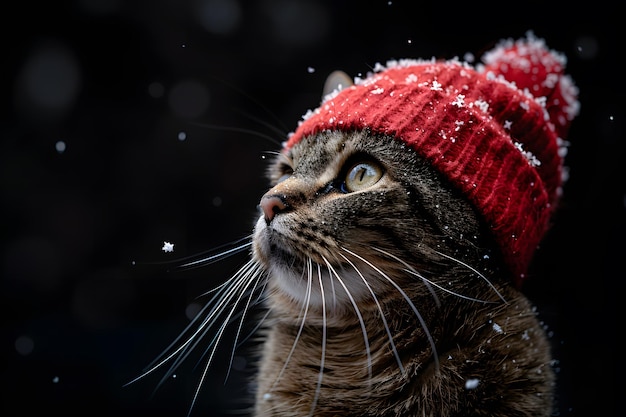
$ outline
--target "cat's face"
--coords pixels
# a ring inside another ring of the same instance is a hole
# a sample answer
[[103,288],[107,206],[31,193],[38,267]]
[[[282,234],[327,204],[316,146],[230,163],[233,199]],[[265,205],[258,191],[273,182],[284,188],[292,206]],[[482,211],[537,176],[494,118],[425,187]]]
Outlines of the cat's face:
[[475,212],[467,202],[453,191],[428,165],[403,143],[388,137],[376,137],[366,132],[350,133],[331,132],[304,139],[286,153],[277,157],[270,171],[273,187],[260,199],[261,214],[256,224],[253,243],[254,257],[269,271],[271,292],[300,304],[333,306],[335,310],[352,309],[351,304],[364,302],[391,292],[418,283],[417,287],[428,293],[429,286],[424,279],[442,284],[446,270],[462,267],[462,263],[478,264],[485,254],[484,249],[477,249],[483,238]]

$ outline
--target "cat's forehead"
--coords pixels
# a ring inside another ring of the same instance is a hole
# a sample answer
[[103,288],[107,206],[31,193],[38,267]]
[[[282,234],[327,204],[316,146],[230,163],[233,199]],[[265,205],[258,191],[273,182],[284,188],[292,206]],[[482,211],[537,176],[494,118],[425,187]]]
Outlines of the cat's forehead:
[[331,131],[322,132],[305,138],[296,144],[284,155],[290,162],[291,168],[298,172],[319,173],[330,165],[341,166],[347,159],[356,154],[369,155],[383,164],[392,162],[393,166],[400,167],[408,165],[412,166],[416,165],[417,160],[415,152],[403,142],[391,136],[377,135],[367,130],[347,131]]
[[293,169],[302,172],[316,172],[329,165],[342,160],[357,152],[362,152],[367,145],[366,142],[372,138],[366,138],[364,134],[360,132],[348,132],[331,131],[320,133],[306,138],[295,146],[289,150],[288,156],[291,160]]
[[370,155],[376,158],[386,159],[385,155],[391,153],[397,153],[398,148],[406,149],[405,145],[388,137],[381,137],[372,134],[366,130],[345,132],[339,131],[326,131],[305,138],[293,146],[286,155],[291,160],[292,168],[298,171],[317,171],[323,167],[333,163],[340,164],[353,155],[361,153]]

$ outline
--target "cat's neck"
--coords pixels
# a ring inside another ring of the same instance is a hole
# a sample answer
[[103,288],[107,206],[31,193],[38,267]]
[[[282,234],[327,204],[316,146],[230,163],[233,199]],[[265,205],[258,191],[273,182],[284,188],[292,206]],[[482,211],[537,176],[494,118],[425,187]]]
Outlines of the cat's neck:
[[[458,370],[464,365],[465,352],[459,352],[459,340],[472,340],[476,350],[492,347],[490,338],[510,334],[524,335],[530,330],[531,344],[535,338],[540,341],[540,332],[535,332],[535,320],[530,303],[511,286],[505,285],[497,289],[506,302],[496,296],[486,303],[443,295],[437,301],[432,297],[425,297],[417,302],[419,317],[405,300],[381,302],[385,318],[384,326],[377,306],[370,308],[360,305],[359,313],[344,311],[339,314],[329,309],[324,316],[313,310],[307,312],[306,322],[302,326],[302,316],[281,314],[279,309],[274,312],[266,346],[266,360],[262,367],[257,406],[290,403],[290,409],[274,415],[306,415],[321,390],[326,403],[316,403],[316,415],[324,416],[324,409],[337,411],[337,402],[342,402],[341,408],[354,411],[356,415],[371,415],[359,405],[372,396],[386,397],[391,392],[409,389],[416,380],[427,380],[436,385],[436,381],[450,376],[438,374],[442,368],[446,374],[451,361],[459,360]],[[509,354],[521,362],[525,354],[510,348]],[[292,397],[295,389],[298,393],[299,401],[284,401],[286,397]],[[290,352],[295,349],[299,353],[290,357]],[[411,402],[411,396],[407,395],[404,401]],[[292,414],[294,407],[302,407]]]

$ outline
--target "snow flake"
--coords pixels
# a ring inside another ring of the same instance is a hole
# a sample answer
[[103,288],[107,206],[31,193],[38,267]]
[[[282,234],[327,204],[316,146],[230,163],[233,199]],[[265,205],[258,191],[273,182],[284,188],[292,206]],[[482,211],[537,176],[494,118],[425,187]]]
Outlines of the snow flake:
[[547,74],[543,84],[545,86],[552,89],[553,88],[558,84],[559,80],[559,74],[552,73],[548,74]]
[[486,113],[487,112],[489,108],[489,104],[486,101],[482,100],[475,100],[474,102],[470,103],[470,107],[474,107],[475,106],[479,108],[481,110]]
[[[373,71],[376,72],[381,72],[385,70],[386,68],[386,66],[379,62],[377,62],[374,66]],[[387,63],[387,67],[389,67],[397,65],[396,61],[391,60]]]
[[509,130],[511,129],[512,125],[512,121],[508,120],[505,120],[504,123],[504,129]]
[[431,90],[434,91],[443,91],[442,86],[437,80],[433,80]]
[[561,158],[565,158],[568,152],[568,148],[570,144],[571,143],[559,137],[557,137],[558,153]]
[[165,252],[173,252],[174,248],[174,244],[166,241],[165,240],[162,249]]
[[369,92],[372,94],[377,94],[375,95],[382,94],[384,92],[384,88],[380,87],[375,89]]
[[536,158],[530,151],[525,151],[522,144],[518,142],[514,142],[515,147],[518,149],[527,160],[529,164],[533,167],[537,167],[541,165],[541,161]]
[[415,74],[411,73],[405,78],[405,82],[406,84],[410,84],[416,82],[417,82],[418,78]]
[[459,94],[456,97],[455,102],[454,100],[451,104],[460,108],[464,106],[465,102],[464,103],[465,95]]
[[465,381],[465,389],[470,390],[477,388],[480,382],[480,380],[475,378],[470,378]]
[[[304,121],[305,121],[315,114],[314,110],[308,109],[305,114],[301,117],[303,122]],[[302,122],[298,123],[301,124],[301,123]]]
[[494,331],[502,335],[503,331],[502,327],[498,324],[494,322],[492,326]]

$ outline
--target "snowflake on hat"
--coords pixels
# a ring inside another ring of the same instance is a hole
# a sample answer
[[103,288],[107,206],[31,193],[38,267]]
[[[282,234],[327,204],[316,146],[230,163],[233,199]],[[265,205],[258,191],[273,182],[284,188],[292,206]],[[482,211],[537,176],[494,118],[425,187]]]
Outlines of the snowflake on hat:
[[495,48],[483,56],[483,64],[475,66],[455,59],[445,61],[407,59],[376,66],[373,73],[349,86],[326,96],[319,108],[308,112],[284,145],[285,152],[303,138],[327,130],[351,131],[368,129],[374,133],[394,136],[414,149],[459,188],[476,207],[490,227],[516,283],[521,285],[535,250],[549,227],[549,221],[561,193],[565,138],[571,122],[579,112],[578,91],[570,77],[564,73],[566,58],[561,54],[546,47],[545,42],[529,32],[524,39],[501,41]]

